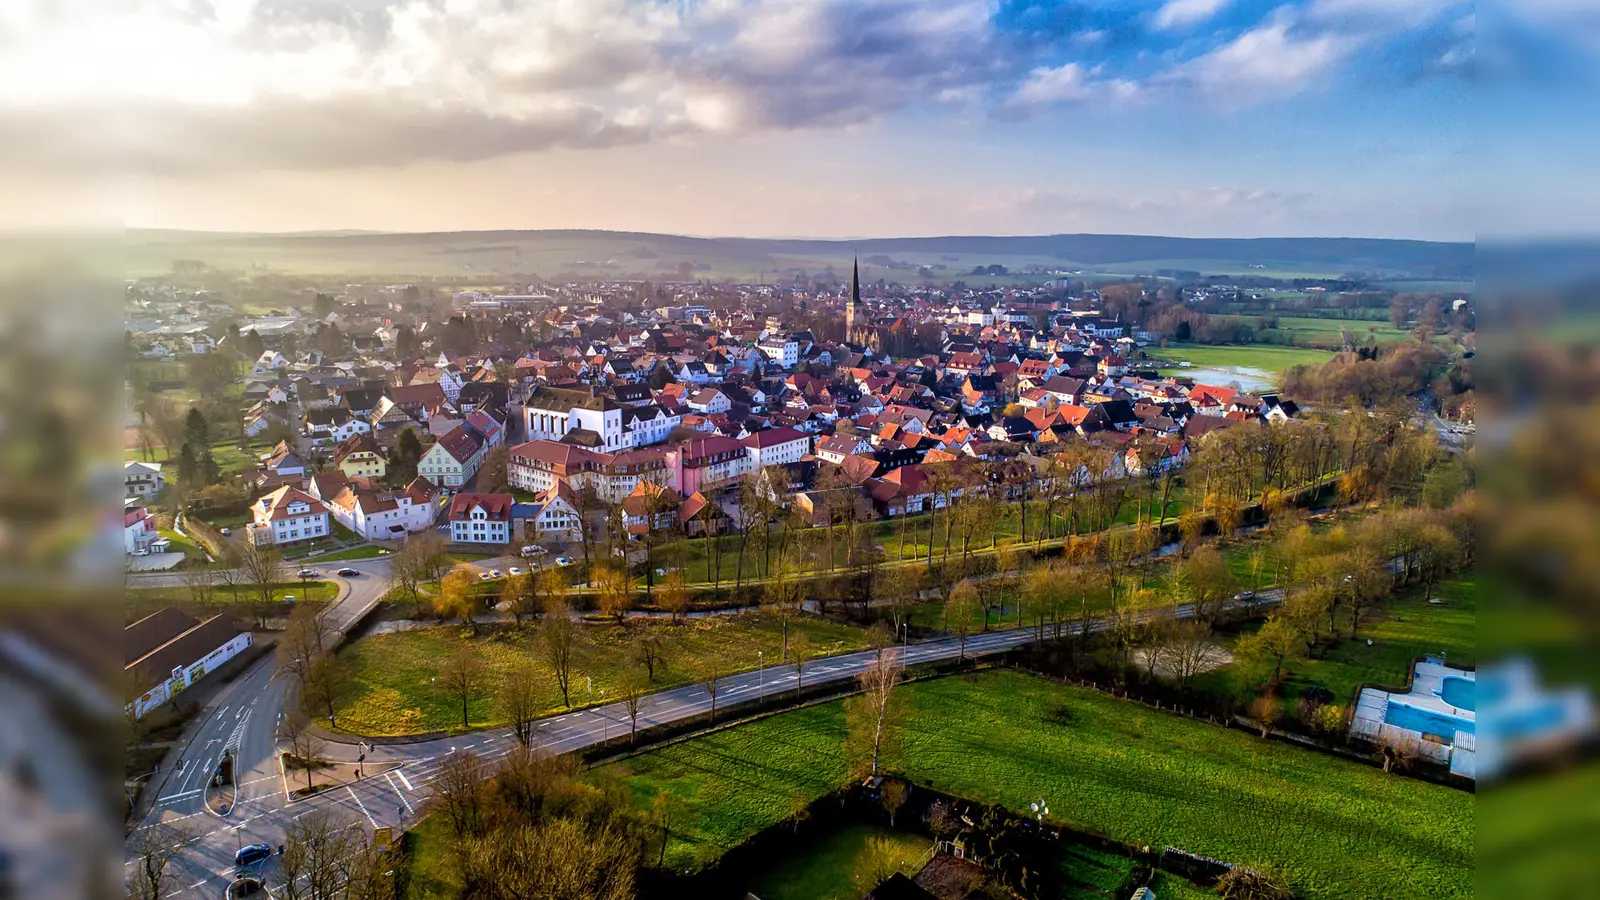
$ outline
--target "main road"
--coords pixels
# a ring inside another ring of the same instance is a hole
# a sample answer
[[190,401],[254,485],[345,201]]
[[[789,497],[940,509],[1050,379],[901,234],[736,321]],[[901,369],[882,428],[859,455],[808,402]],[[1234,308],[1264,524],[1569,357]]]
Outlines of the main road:
[[[249,843],[280,844],[290,823],[314,810],[327,809],[367,829],[390,827],[397,833],[414,823],[445,757],[457,750],[470,751],[483,761],[495,762],[519,746],[511,732],[503,728],[440,739],[365,748],[354,743],[329,743],[326,758],[351,762],[365,749],[367,767],[383,772],[293,803],[287,802],[275,757],[276,722],[284,700],[284,685],[273,680],[265,662],[234,685],[206,725],[198,758],[214,764],[213,756],[235,739],[248,770],[242,776],[236,808],[225,818],[204,810],[202,781],[187,775],[167,790],[140,829],[165,821],[185,827],[189,844],[174,862],[176,887],[168,896],[221,897],[230,878],[236,848]],[[801,677],[805,686],[855,678],[874,660],[871,650],[817,658],[808,664],[800,677],[787,664],[729,676],[720,681],[717,704],[720,708],[793,689]],[[538,746],[557,753],[583,749],[628,732],[630,723],[624,704],[617,702],[540,720],[536,729]],[[644,697],[637,722],[640,729],[679,721],[708,712],[712,701],[704,685],[697,683]],[[1010,650],[1035,640],[1034,629],[1022,628],[967,637],[964,654],[977,658]],[[906,665],[954,659],[963,652],[960,638],[942,638],[903,645],[898,651]],[[329,612],[346,626],[359,619],[384,592],[379,588],[369,600],[352,602],[354,591]],[[1269,604],[1281,599],[1276,591],[1262,591],[1250,604]],[[1185,604],[1174,611],[1179,618],[1193,617],[1194,610]],[[1104,620],[1094,621],[1091,631],[1108,627]]]
[[[174,860],[174,881],[181,886],[168,896],[223,896],[237,845],[270,841],[282,835],[282,824],[258,823],[257,811],[282,808],[284,800],[277,762],[278,729],[288,686],[276,676],[271,656],[258,660],[215,696],[185,733],[177,760],[167,760],[145,789],[149,811],[136,828],[136,834],[158,823],[170,824],[200,838]],[[342,634],[378,605],[391,583],[387,558],[310,567],[339,587],[337,601],[322,614],[329,629]],[[224,815],[207,808],[205,788],[225,752],[234,755],[238,789],[234,806]],[[136,578],[136,584],[144,587],[174,576],[149,575]],[[362,574],[346,579],[335,574],[338,568],[352,568]]]

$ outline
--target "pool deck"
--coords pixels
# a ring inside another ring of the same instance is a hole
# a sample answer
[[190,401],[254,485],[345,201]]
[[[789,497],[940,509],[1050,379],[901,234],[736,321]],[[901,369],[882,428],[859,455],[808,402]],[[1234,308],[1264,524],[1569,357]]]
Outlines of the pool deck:
[[1372,688],[1363,688],[1358,697],[1350,728],[1350,734],[1382,744],[1406,744],[1415,746],[1420,755],[1434,762],[1449,765],[1453,772],[1472,778],[1475,768],[1475,735],[1469,732],[1457,731],[1446,744],[1425,739],[1422,733],[1388,724],[1386,718],[1390,701],[1444,715],[1476,721],[1475,711],[1449,705],[1438,695],[1445,677],[1456,677],[1475,682],[1476,673],[1429,661],[1421,661],[1415,665],[1409,693],[1394,693]]

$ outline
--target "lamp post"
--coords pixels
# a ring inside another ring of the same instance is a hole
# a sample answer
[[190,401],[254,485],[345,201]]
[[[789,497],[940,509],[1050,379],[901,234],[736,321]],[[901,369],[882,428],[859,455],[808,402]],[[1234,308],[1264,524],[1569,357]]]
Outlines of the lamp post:
[[764,692],[764,651],[758,649],[758,696]]

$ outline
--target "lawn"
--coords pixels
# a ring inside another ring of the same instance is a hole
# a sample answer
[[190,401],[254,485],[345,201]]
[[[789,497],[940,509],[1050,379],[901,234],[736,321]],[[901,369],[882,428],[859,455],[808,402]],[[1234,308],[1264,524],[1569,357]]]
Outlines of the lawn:
[[[468,702],[469,719],[474,729],[502,725],[505,721],[494,700],[495,686],[512,667],[528,659],[540,674],[540,701],[544,712],[551,715],[565,709],[554,673],[539,650],[538,627],[486,629],[475,638],[462,626],[452,625],[365,636],[339,651],[338,658],[352,682],[338,704],[336,727],[356,735],[389,736],[461,730],[461,702],[433,682],[443,662],[463,648],[471,648],[485,664],[485,687]],[[769,666],[778,663],[782,643],[780,626],[763,616],[748,614],[697,619],[675,625],[662,621],[633,620],[623,629],[611,624],[580,625],[572,656],[571,701],[577,707],[618,697],[618,690],[643,671],[630,661],[630,641],[641,632],[659,636],[664,647],[665,669],[658,668],[652,691],[701,682],[709,677],[714,659],[721,662],[725,674],[755,669],[763,658]],[[864,630],[808,617],[792,626],[791,633],[804,632],[815,650],[833,653],[865,648]]]
[[[1153,359],[1174,363],[1186,361],[1196,368],[1215,369],[1247,368],[1274,375],[1296,365],[1319,365],[1335,355],[1326,350],[1266,344],[1221,345],[1174,344],[1163,348],[1153,348],[1148,351]],[[1174,369],[1179,375],[1182,369]]]
[[[905,688],[911,711],[905,737],[907,775],[949,792],[1022,810],[1031,799],[1045,797],[1055,817],[1132,844],[1175,847],[1236,862],[1270,861],[1288,872],[1299,896],[1341,898],[1470,897],[1474,878],[1474,797],[1464,792],[1390,775],[1357,763],[1171,715],[1083,689],[1006,671],[920,682]],[[681,742],[600,768],[595,777],[617,782],[646,805],[662,790],[678,797],[685,812],[668,856],[678,866],[703,860],[790,815],[844,780],[842,706],[835,701]]]
[[[213,458],[224,475],[255,470],[261,455],[270,451],[274,445],[258,440],[252,440],[245,449],[241,449],[235,436],[214,441],[211,447]],[[166,463],[171,461],[173,455],[164,448],[158,447],[153,450],[153,459],[146,460],[142,452],[136,448],[125,448],[125,460],[148,461]],[[168,473],[168,477],[174,477],[172,473]]]
[[[1291,661],[1282,694],[1287,711],[1292,712],[1298,699],[1319,682],[1334,693],[1334,702],[1342,706],[1352,702],[1356,688],[1363,683],[1398,685],[1405,683],[1409,661],[1425,654],[1444,654],[1450,661],[1470,665],[1475,662],[1477,634],[1476,607],[1476,581],[1469,576],[1439,584],[1434,592],[1439,603],[1427,604],[1420,589],[1409,590],[1387,603],[1381,612],[1361,626],[1356,640],[1345,639],[1321,652],[1320,658]],[[1217,692],[1234,694],[1242,702],[1255,694],[1267,672],[1244,672],[1231,665],[1200,676],[1196,686]]]
[[[235,589],[218,583],[213,586],[214,595],[210,603],[196,604],[189,587],[153,588],[131,588],[125,591],[124,605],[126,621],[131,622],[167,606],[174,606],[202,617],[230,611],[242,619],[250,618],[250,608],[255,602],[255,585],[250,585]],[[329,602],[337,595],[333,584],[323,581],[310,581],[303,585],[299,582],[278,583],[273,589],[273,603],[283,603],[285,596],[294,596],[297,602]]]
[[[1356,345],[1365,345],[1370,337],[1383,344],[1407,339],[1408,331],[1396,328],[1387,320],[1374,320],[1278,316],[1276,330],[1281,337],[1291,338],[1295,343],[1336,350],[1343,348],[1342,330],[1347,330]],[[1238,316],[1243,319],[1259,326],[1262,316]]]
[[204,565],[208,562],[206,553],[189,538],[173,530],[164,528],[159,530],[160,537],[171,541],[170,552],[181,552],[185,554],[184,566],[198,565]]
[[856,900],[874,885],[861,881],[870,872],[869,840],[883,838],[891,848],[892,858],[902,871],[912,875],[919,868],[931,846],[931,840],[923,836],[866,825],[851,825],[830,832],[793,849],[790,855],[767,868],[749,887],[750,892],[764,900]]
[[390,552],[388,548],[371,544],[361,546],[328,554],[318,557],[317,562],[326,562],[360,560],[375,558],[386,555]]

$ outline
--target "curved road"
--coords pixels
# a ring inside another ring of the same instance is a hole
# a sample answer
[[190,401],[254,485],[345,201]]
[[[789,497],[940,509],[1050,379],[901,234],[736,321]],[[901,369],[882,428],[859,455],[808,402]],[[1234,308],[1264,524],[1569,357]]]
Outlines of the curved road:
[[[276,725],[284,698],[284,686],[271,679],[270,662],[265,660],[227,690],[188,755],[213,763],[225,745],[240,748],[240,793],[234,812],[223,818],[204,810],[203,776],[173,775],[140,829],[162,820],[182,826],[194,837],[173,863],[176,889],[168,896],[221,897],[229,880],[235,849],[247,843],[279,844],[291,822],[313,810],[338,807],[342,816],[366,828],[393,827],[396,833],[413,824],[444,757],[456,749],[467,750],[492,763],[518,746],[512,734],[503,728],[416,743],[373,747],[365,759],[371,768],[394,769],[289,805],[275,760]],[[621,702],[543,719],[536,727],[540,746],[556,752],[577,751],[628,731],[629,719]],[[712,704],[703,685],[690,685],[650,695],[641,704],[639,727],[674,722],[707,712]],[[797,676],[788,665],[729,676],[720,682],[719,708],[794,688]],[[341,632],[379,601],[388,582],[380,573],[387,561],[369,562],[371,574],[351,581],[351,592],[328,613]],[[871,650],[819,658],[806,665],[803,682],[808,685],[855,678],[875,656]],[[965,654],[977,657],[1002,652],[1031,642],[1036,633],[1030,628],[969,636]],[[908,665],[955,658],[961,651],[958,638],[941,638],[902,646],[902,659]],[[329,743],[325,757],[352,762],[363,749],[354,743]],[[1262,591],[1251,604],[1276,603],[1278,591]],[[1175,612],[1181,618],[1193,617],[1193,608],[1181,605]],[[275,859],[268,861],[265,877],[272,878]],[[1089,628],[1100,631],[1108,625],[1098,619]],[[193,772],[210,771],[201,763]]]

